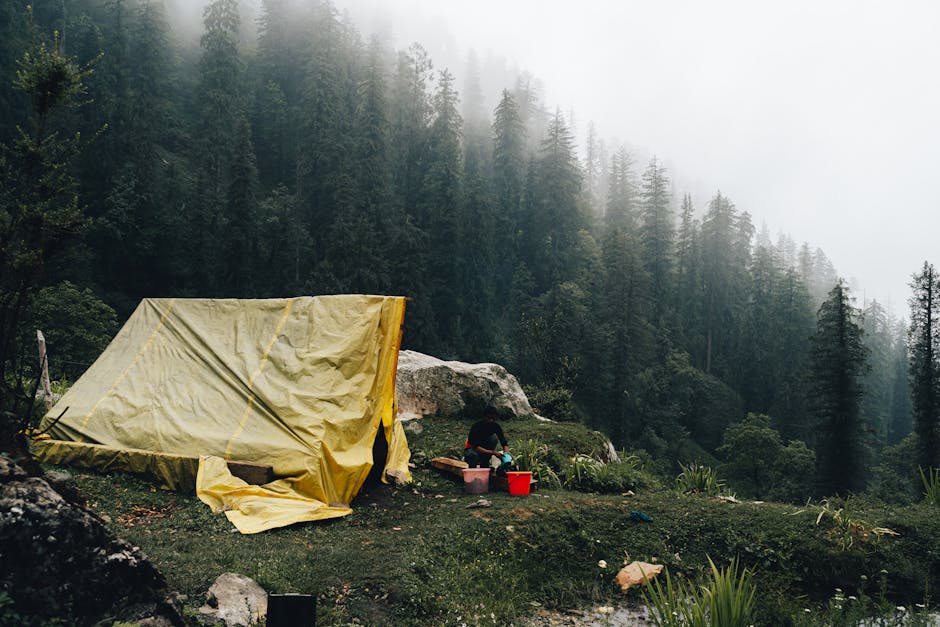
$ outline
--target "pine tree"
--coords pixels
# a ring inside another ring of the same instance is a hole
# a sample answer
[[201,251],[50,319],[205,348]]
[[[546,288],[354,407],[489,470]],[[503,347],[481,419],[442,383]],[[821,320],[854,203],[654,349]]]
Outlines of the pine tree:
[[910,363],[911,394],[914,432],[917,437],[917,462],[923,469],[940,467],[940,368],[940,278],[932,264],[925,262],[921,272],[913,276],[910,286],[913,292],[909,302],[911,312],[908,344]]
[[257,195],[257,167],[247,119],[240,117],[234,130],[236,144],[230,169],[229,185],[226,201],[226,230],[222,237],[227,243],[224,255],[225,263],[222,278],[228,294],[243,298],[252,297],[256,283],[253,270],[257,267],[259,225]]
[[0,80],[0,143],[6,144],[17,137],[16,121],[20,116],[21,107],[25,106],[25,95],[13,85],[9,72],[16,67],[16,62],[29,45],[29,32],[26,12],[22,8],[19,3],[6,2],[0,4],[0,68],[4,68],[2,80]]
[[[459,99],[453,85],[453,77],[446,69],[439,73],[437,88],[433,101],[434,118],[429,131],[427,154],[428,167],[425,176],[421,200],[418,206],[418,225],[429,233],[429,251],[428,284],[432,308],[437,320],[437,326],[442,332],[441,354],[455,356],[459,354],[456,342],[463,332],[462,312],[466,303],[457,291],[460,285],[457,260],[462,239],[459,230],[461,223],[458,211],[461,207],[462,166],[460,141],[462,120],[458,110]],[[466,242],[467,245],[477,245],[481,242]]]
[[576,269],[572,266],[574,249],[578,231],[586,226],[585,217],[580,203],[581,189],[581,174],[575,151],[574,141],[560,112],[556,112],[550,123],[542,144],[536,164],[536,187],[532,190],[534,203],[530,226],[531,267],[540,269],[542,275],[535,275],[543,291],[566,280]]
[[199,62],[199,83],[197,89],[197,115],[196,126],[192,132],[195,139],[193,159],[197,166],[195,181],[193,208],[188,218],[190,235],[188,246],[192,266],[191,290],[204,295],[223,295],[224,287],[215,280],[224,264],[226,245],[217,235],[226,230],[224,209],[230,182],[230,167],[235,153],[235,136],[232,132],[243,113],[240,85],[242,66],[238,51],[238,43],[240,19],[236,0],[214,0],[204,9],[204,32],[200,41],[202,52]]
[[601,390],[604,400],[603,421],[613,441],[619,444],[625,443],[628,435],[640,432],[639,413],[636,407],[636,390],[640,373],[653,353],[653,331],[648,321],[651,307],[649,299],[649,279],[641,259],[635,233],[636,191],[632,171],[632,159],[624,148],[614,155],[611,162],[603,244],[604,280],[600,309],[606,328],[606,350],[601,371],[606,389]]
[[812,343],[812,393],[813,409],[818,421],[819,440],[817,446],[818,474],[817,480],[820,494],[845,494],[862,490],[866,481],[866,427],[861,413],[862,379],[867,369],[867,350],[863,342],[863,332],[858,323],[859,313],[852,304],[848,289],[841,279],[832,289],[820,308],[817,317],[817,327]]
[[896,445],[904,439],[912,431],[912,400],[910,374],[910,355],[908,349],[908,328],[904,320],[896,320],[892,332],[892,379],[891,404],[886,443],[890,446]]
[[103,139],[108,156],[102,164],[99,154],[91,166],[106,177],[97,183],[104,195],[97,205],[106,211],[97,215],[90,238],[100,259],[97,269],[113,286],[132,301],[177,287],[185,271],[180,207],[186,204],[178,171],[188,168],[182,165],[183,141],[174,99],[178,94],[175,86],[176,70],[172,58],[168,28],[161,3],[149,2],[130,11],[119,1],[111,7],[116,39],[116,59],[111,60],[111,83],[117,91],[112,102],[107,85],[98,85],[99,93],[103,92],[110,117]]
[[429,267],[429,235],[418,214],[418,206],[421,201],[427,163],[426,154],[430,121],[432,113],[428,87],[432,79],[433,64],[426,51],[416,43],[405,52],[399,52],[390,90],[390,160],[392,168],[392,186],[397,219],[394,237],[395,261],[391,274],[394,278],[396,291],[412,297],[405,323],[405,335],[413,339],[413,347],[418,350],[433,351],[440,345],[440,335],[430,300],[426,275]]
[[293,190],[295,186],[299,133],[303,94],[307,67],[303,60],[309,59],[311,52],[311,33],[315,32],[314,13],[315,3],[298,4],[292,0],[262,0],[258,26],[258,54],[254,60],[253,75],[258,91],[252,125],[258,160],[260,182],[265,190],[282,184]]
[[815,443],[815,434],[807,405],[807,374],[810,368],[810,339],[816,326],[810,296],[797,270],[791,267],[785,271],[774,296],[774,309],[775,330],[772,337],[775,366],[773,397],[769,412],[782,436],[791,439],[798,439],[809,444]]
[[355,144],[354,150],[356,174],[355,182],[361,204],[361,249],[358,263],[360,276],[354,283],[367,293],[389,293],[391,289],[391,271],[396,253],[393,244],[393,237],[401,216],[393,202],[392,191],[392,169],[390,161],[390,130],[389,126],[387,84],[382,58],[383,49],[376,38],[370,44],[362,77],[359,82],[354,126]]
[[495,247],[499,252],[502,260],[498,270],[501,276],[508,276],[515,271],[520,253],[520,243],[517,236],[523,227],[521,214],[526,171],[525,142],[525,131],[515,99],[508,91],[504,90],[501,99],[494,112],[493,125],[493,154],[492,185],[498,220]]
[[703,324],[705,351],[704,372],[726,378],[731,374],[738,327],[745,268],[739,267],[736,252],[736,235],[737,211],[729,199],[718,192],[710,202],[702,223],[701,235],[702,243],[702,276],[704,300],[703,313]]
[[769,411],[777,381],[776,355],[774,349],[778,320],[775,315],[775,297],[779,290],[782,272],[771,248],[762,245],[756,249],[750,269],[750,283],[747,296],[747,304],[743,315],[738,365],[740,372],[738,379],[741,383],[739,391],[744,399],[746,411],[765,414]]
[[0,450],[27,453],[14,446],[13,437],[18,429],[27,426],[12,424],[11,416],[18,420],[30,415],[33,400],[24,389],[23,375],[17,362],[19,354],[15,344],[21,319],[50,262],[78,237],[85,220],[70,162],[80,148],[78,137],[66,135],[56,122],[57,113],[71,106],[85,94],[84,80],[91,72],[90,66],[83,67],[63,54],[58,36],[50,43],[40,40],[34,30],[32,47],[19,61],[13,85],[28,98],[27,123],[19,128],[19,137],[13,142],[0,145],[0,259],[0,417]]
[[605,208],[604,199],[604,192],[607,181],[605,167],[607,160],[604,143],[598,136],[594,122],[589,122],[585,147],[584,182],[585,190],[592,216],[602,216]]
[[670,205],[669,179],[664,168],[654,156],[643,174],[640,191],[640,213],[641,217],[639,238],[643,253],[644,264],[650,279],[651,296],[653,308],[653,322],[658,328],[663,326],[673,288],[675,231],[674,219]]
[[879,449],[885,445],[887,441],[892,400],[893,371],[892,338],[893,325],[888,312],[877,300],[872,300],[864,310],[862,316],[862,328],[864,332],[865,344],[869,352],[870,367],[863,381],[865,394],[862,405],[862,413],[865,421],[871,428],[875,446]]
[[694,215],[694,209],[691,194],[684,194],[680,211],[680,219],[676,242],[676,273],[675,292],[672,305],[679,318],[679,330],[676,336],[676,344],[690,355],[694,364],[701,368],[705,364],[704,319],[704,311],[700,224]]

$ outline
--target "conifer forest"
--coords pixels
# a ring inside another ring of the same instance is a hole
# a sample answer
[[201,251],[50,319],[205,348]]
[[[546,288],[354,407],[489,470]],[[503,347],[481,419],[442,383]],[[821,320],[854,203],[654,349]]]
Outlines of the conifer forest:
[[821,248],[756,226],[751,214],[719,189],[699,205],[672,183],[673,174],[658,157],[643,160],[545,100],[537,80],[523,72],[504,85],[494,106],[486,107],[474,58],[460,68],[440,67],[419,42],[401,50],[362,33],[328,0],[260,0],[260,12],[248,14],[238,0],[210,0],[192,38],[175,30],[162,0],[37,0],[0,3],[0,403],[6,435],[38,415],[36,329],[45,332],[52,379],[72,383],[94,359],[144,297],[260,298],[343,293],[388,293],[409,297],[402,347],[450,360],[499,363],[519,378],[540,414],[556,420],[580,421],[606,434],[619,449],[643,451],[666,471],[694,462],[720,468],[739,494],[786,501],[867,491],[887,499],[916,499],[919,470],[940,467],[940,278],[929,261],[911,269],[910,299],[902,312],[891,312],[875,299],[860,300]]

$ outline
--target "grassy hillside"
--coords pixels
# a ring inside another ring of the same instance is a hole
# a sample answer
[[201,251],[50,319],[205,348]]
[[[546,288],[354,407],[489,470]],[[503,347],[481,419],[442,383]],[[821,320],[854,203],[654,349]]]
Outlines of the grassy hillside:
[[[193,611],[204,601],[202,595],[217,575],[231,570],[252,577],[270,592],[316,593],[319,599],[318,624],[419,625],[523,624],[540,610],[563,610],[600,604],[618,606],[640,603],[640,593],[622,594],[612,580],[625,561],[636,559],[665,564],[673,576],[698,578],[706,572],[709,555],[719,566],[736,557],[754,573],[758,602],[757,625],[852,624],[860,614],[880,611],[898,625],[916,604],[929,605],[929,596],[940,583],[940,518],[936,509],[923,505],[904,507],[852,500],[797,507],[770,503],[728,503],[704,496],[676,494],[670,482],[649,477],[638,466],[635,496],[542,488],[526,498],[490,492],[491,508],[467,509],[478,497],[463,494],[462,486],[429,466],[428,459],[440,455],[457,456],[468,424],[426,418],[409,438],[416,462],[414,485],[403,488],[370,485],[353,504],[354,514],[342,519],[291,527],[251,536],[240,536],[222,515],[215,515],[192,495],[161,492],[143,480],[125,475],[74,471],[90,505],[116,532],[142,548],[161,568],[172,586],[188,596],[187,606]],[[558,462],[600,450],[603,438],[576,425],[517,420],[503,423],[514,448],[533,438],[547,445]],[[630,513],[644,511],[653,522],[636,522]]]

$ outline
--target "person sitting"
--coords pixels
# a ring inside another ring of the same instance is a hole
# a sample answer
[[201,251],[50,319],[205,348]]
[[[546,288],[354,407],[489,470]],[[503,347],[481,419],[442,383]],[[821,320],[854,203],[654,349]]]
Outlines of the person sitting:
[[497,422],[497,412],[494,407],[488,406],[483,410],[483,418],[475,423],[471,428],[465,446],[464,459],[471,468],[484,467],[491,467],[491,456],[499,456],[500,452],[496,450],[498,441],[502,446],[502,452],[509,452],[508,442],[501,427]]

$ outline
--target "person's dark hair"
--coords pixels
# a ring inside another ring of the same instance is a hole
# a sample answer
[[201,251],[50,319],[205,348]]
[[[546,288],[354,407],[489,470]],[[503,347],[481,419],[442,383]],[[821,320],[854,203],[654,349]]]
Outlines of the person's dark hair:
[[491,417],[496,418],[498,417],[498,413],[495,407],[491,406],[486,406],[481,414],[485,417]]

